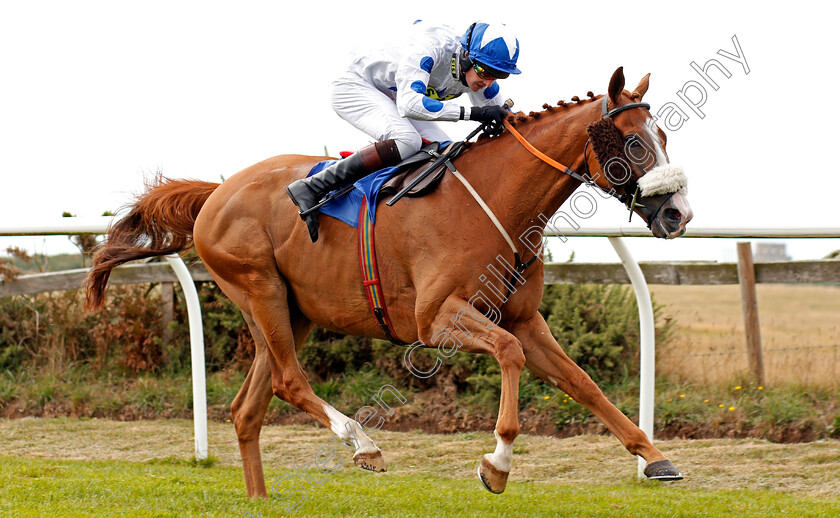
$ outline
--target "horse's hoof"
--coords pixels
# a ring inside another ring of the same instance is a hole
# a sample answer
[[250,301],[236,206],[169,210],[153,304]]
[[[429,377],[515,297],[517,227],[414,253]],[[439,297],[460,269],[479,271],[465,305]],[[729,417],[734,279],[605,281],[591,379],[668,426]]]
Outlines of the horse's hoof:
[[485,488],[492,493],[497,494],[502,493],[505,489],[509,473],[498,469],[485,456],[482,460],[478,467],[478,477]]
[[664,481],[675,480],[679,480],[683,479],[683,476],[678,469],[674,466],[670,460],[663,460],[652,462],[647,464],[644,470],[644,474],[651,480],[660,480]]
[[356,465],[364,469],[377,472],[386,472],[386,467],[385,462],[380,450],[373,452],[364,452],[356,453],[353,458]]

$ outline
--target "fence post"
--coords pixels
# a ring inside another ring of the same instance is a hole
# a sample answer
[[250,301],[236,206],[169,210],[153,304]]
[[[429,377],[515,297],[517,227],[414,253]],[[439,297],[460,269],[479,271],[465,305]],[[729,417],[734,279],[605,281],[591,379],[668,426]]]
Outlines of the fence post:
[[759,323],[755,271],[750,242],[737,242],[738,260],[738,273],[742,303],[742,310],[744,319],[747,351],[750,370],[756,382],[760,385],[764,383],[764,372]]

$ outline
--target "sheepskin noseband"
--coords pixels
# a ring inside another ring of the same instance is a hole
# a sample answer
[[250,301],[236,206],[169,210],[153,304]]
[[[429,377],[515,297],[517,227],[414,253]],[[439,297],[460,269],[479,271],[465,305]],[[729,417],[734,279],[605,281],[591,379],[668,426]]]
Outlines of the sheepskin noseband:
[[[617,159],[623,161],[626,165],[630,163],[624,149],[624,140],[610,117],[604,117],[590,124],[587,128],[596,157],[603,168],[613,160]],[[687,195],[687,177],[681,167],[667,164],[653,168],[638,180],[641,197],[647,197],[678,192]],[[606,172],[611,181],[622,178],[627,172],[620,166],[617,174],[613,174],[613,170]]]
[[646,197],[674,193],[680,193],[687,196],[687,177],[682,167],[676,166],[670,164],[654,167],[638,180],[638,184],[641,196]]

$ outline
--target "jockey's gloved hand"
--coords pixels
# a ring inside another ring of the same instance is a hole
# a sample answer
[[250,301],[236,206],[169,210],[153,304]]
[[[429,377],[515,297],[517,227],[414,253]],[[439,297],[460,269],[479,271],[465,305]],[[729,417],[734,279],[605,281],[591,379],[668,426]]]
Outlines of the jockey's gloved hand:
[[470,114],[470,120],[478,121],[487,124],[486,133],[490,136],[497,136],[503,131],[504,127],[503,123],[509,113],[503,106],[493,105],[492,106],[472,107]]

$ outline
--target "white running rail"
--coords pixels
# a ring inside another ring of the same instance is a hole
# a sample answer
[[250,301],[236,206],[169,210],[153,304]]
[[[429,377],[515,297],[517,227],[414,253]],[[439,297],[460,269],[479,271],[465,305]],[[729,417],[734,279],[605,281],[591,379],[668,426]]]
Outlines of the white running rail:
[[[652,237],[649,229],[637,226],[621,227],[581,227],[564,233],[554,230],[546,231],[545,236],[580,237],[607,237],[618,255],[631,281],[638,304],[640,319],[640,395],[639,426],[653,442],[655,366],[655,347],[653,311],[650,294],[643,273],[621,238],[626,237]],[[206,459],[208,454],[207,437],[206,390],[203,334],[198,296],[188,270],[179,256],[173,255],[166,258],[175,271],[187,299],[191,339],[196,459]],[[759,228],[689,228],[683,238],[840,238],[840,228],[818,228],[792,227],[775,229]],[[28,224],[11,227],[0,227],[0,236],[62,235],[84,233],[104,234],[111,220],[110,216],[97,218],[66,218],[45,224]],[[645,462],[640,456],[638,464],[638,476],[642,479]]]
[[[201,310],[197,291],[187,266],[176,253],[165,257],[175,273],[183,290],[187,306],[190,335],[195,447],[195,458],[202,461],[208,457],[208,431],[206,389],[206,373],[204,343]],[[82,234],[86,233],[97,234],[105,234],[113,218],[109,217],[100,217],[96,218],[64,218],[43,224],[28,224],[10,227],[0,227],[0,236],[30,236]]]

